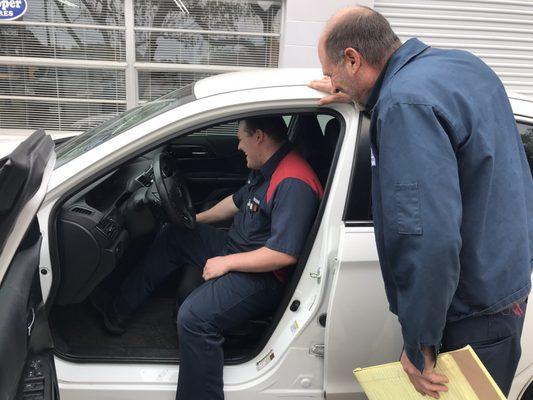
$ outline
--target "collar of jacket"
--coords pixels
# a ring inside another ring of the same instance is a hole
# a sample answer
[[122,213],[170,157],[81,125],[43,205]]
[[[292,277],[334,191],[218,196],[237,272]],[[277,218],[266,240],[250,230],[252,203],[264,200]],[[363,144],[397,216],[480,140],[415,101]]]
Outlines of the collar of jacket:
[[369,97],[366,107],[370,115],[372,113],[380,95],[382,87],[401,69],[414,58],[430,47],[430,46],[413,37],[407,41],[394,52],[385,65],[376,82]]

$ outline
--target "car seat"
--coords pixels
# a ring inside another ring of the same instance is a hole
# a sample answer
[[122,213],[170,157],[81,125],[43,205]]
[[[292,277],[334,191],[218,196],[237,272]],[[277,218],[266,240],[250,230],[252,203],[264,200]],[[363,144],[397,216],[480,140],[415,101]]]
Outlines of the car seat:
[[319,124],[316,115],[299,115],[296,120],[292,129],[291,141],[294,147],[311,166],[324,187],[329,170],[329,166],[326,152],[323,151],[326,147],[326,141]]
[[[202,271],[200,268],[190,265],[184,265],[180,270],[180,278],[176,293],[176,297],[175,312],[177,313],[181,305],[193,291],[204,283],[204,279],[202,277]],[[237,342],[241,338],[247,336],[254,336],[258,335],[268,327],[271,321],[271,317],[270,314],[249,320],[238,326],[224,331],[223,333],[227,341],[233,341]]]

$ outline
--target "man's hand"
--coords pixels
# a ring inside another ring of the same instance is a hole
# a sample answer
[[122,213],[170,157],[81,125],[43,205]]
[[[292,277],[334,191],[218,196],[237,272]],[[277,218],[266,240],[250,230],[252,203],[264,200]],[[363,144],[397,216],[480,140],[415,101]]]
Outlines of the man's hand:
[[208,259],[204,267],[203,272],[203,279],[206,281],[219,277],[229,272],[229,267],[226,261],[226,257],[222,256],[218,256],[220,257],[215,257]]
[[324,97],[319,101],[319,105],[323,105],[336,102],[347,103],[351,101],[350,97],[346,94],[341,92],[337,92],[331,83],[331,79],[327,76],[325,76],[319,80],[314,80],[310,82],[308,86],[314,89],[324,92],[329,93],[329,95]]
[[400,361],[411,382],[416,390],[423,395],[429,395],[429,396],[437,399],[440,397],[439,392],[446,392],[448,389],[444,384],[448,382],[448,378],[443,375],[435,373],[433,368],[435,361],[433,353],[429,347],[423,346],[422,351],[424,358],[424,370],[422,374],[420,372],[411,362],[404,351],[402,354]]

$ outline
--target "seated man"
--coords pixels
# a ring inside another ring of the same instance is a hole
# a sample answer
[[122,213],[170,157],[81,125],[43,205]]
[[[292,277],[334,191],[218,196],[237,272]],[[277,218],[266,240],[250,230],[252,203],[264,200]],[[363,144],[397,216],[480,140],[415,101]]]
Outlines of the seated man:
[[[296,263],[316,215],[323,192],[319,179],[305,160],[292,149],[287,139],[287,129],[282,117],[263,117],[242,120],[238,127],[239,149],[246,154],[247,165],[252,171],[246,185],[208,210],[197,215],[197,228],[192,231],[179,230],[170,224],[165,225],[158,234],[145,259],[125,280],[118,295],[104,313],[104,322],[110,332],[120,334],[124,332],[127,319],[171,273],[181,266],[187,264],[203,269],[204,283],[192,293],[180,307],[177,320],[181,362],[180,366],[177,399],[188,400],[223,399],[223,331],[274,310],[279,303],[292,265]],[[233,224],[228,232],[205,225],[234,217]]]

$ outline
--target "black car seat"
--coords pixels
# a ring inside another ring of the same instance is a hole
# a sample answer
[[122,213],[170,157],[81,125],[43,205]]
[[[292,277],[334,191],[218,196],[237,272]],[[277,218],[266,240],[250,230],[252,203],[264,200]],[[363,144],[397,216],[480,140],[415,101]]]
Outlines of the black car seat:
[[[204,279],[202,277],[202,271],[200,268],[190,265],[183,265],[180,271],[180,278],[176,293],[176,299],[175,310],[176,316],[181,305],[193,291],[204,283]],[[265,315],[249,320],[238,326],[224,331],[223,333],[227,342],[231,343],[233,342],[238,343],[241,338],[250,336],[255,338],[269,326],[272,319],[270,315]]]
[[318,121],[316,115],[300,115],[295,122],[291,139],[294,147],[307,161],[314,170],[323,186],[325,186],[329,170],[329,164],[327,155],[324,150],[326,147],[326,140]]
[[[326,150],[327,156],[329,163],[329,167],[330,169],[332,163],[335,152],[336,147],[340,134],[340,122],[336,118],[332,118],[334,119],[329,120],[325,128],[325,132]],[[327,172],[329,173],[329,168]]]

